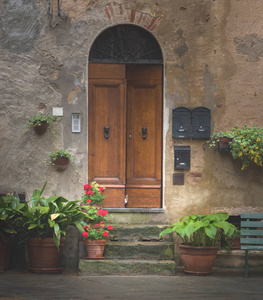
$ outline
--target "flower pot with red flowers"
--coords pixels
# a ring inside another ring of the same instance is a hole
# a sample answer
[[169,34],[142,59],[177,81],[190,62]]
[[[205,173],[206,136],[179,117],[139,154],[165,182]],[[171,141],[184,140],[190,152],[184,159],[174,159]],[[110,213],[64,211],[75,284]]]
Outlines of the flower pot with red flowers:
[[210,274],[219,248],[219,244],[223,236],[230,237],[237,231],[237,228],[232,224],[226,221],[229,217],[228,213],[222,212],[218,213],[205,215],[194,215],[183,217],[177,222],[171,225],[160,233],[161,237],[165,234],[172,233],[174,232],[181,238],[182,242],[179,246],[181,253],[182,261],[184,265],[184,272],[189,274],[200,275],[206,275]]
[[91,225],[87,225],[82,228],[85,230],[82,234],[86,251],[86,259],[102,259],[106,258],[103,255],[110,229],[111,230],[113,230],[113,226],[109,225],[107,227],[103,224],[101,222],[98,229],[96,228],[92,228],[92,226]]
[[95,181],[94,181],[90,183],[92,184],[85,184],[84,187],[85,194],[83,195],[81,200],[82,202],[82,204],[87,205],[96,206],[100,208],[101,208],[104,198],[105,200],[105,196],[103,193],[105,190],[105,188],[101,186]]

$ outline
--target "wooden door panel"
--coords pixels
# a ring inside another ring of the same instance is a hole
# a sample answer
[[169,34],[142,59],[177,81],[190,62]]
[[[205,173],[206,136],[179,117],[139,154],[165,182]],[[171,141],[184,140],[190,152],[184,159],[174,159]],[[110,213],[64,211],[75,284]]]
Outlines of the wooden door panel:
[[[128,196],[128,202],[127,207],[140,207],[157,208],[161,207],[161,185],[162,163],[162,84],[162,66],[136,66],[127,66],[127,161],[126,193]],[[142,128],[147,128],[147,135],[143,135]]]
[[[124,207],[125,189],[125,181],[126,183],[125,172],[126,144],[126,132],[124,129],[126,126],[125,114],[126,102],[122,100],[125,98],[125,79],[89,79],[89,136],[88,159],[89,165],[88,176],[89,182],[96,181],[106,187],[104,206],[111,207]],[[109,126],[109,137],[105,139],[104,132],[104,126]]]
[[[153,185],[160,184],[161,176],[161,137],[162,119],[159,115],[161,108],[161,104],[159,100],[161,93],[161,86],[159,81],[154,80],[150,81],[128,81],[128,99],[127,136],[131,135],[131,138],[127,140],[127,186],[132,185]],[[145,139],[143,138],[142,129],[147,127],[147,134]]]

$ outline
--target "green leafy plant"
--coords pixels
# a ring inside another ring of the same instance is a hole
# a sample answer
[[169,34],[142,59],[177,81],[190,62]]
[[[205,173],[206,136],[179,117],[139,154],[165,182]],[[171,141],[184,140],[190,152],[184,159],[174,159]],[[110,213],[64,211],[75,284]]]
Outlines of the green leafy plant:
[[255,163],[257,165],[262,167],[263,159],[263,129],[255,126],[252,127],[244,126],[242,128],[236,127],[232,129],[234,133],[233,141],[231,143],[231,153],[234,159],[240,159],[242,162],[242,170],[246,169],[251,163]]
[[217,144],[221,138],[230,138],[228,139],[232,140],[234,136],[234,132],[232,131],[220,131],[222,132],[214,133],[213,133],[209,141],[205,142],[209,144],[209,147],[216,147]]
[[97,230],[97,228],[92,228],[91,225],[87,225],[83,226],[84,231],[85,230],[82,234],[83,240],[88,239],[92,241],[95,240],[105,239],[108,238],[109,234],[109,231],[113,230],[113,229],[112,225],[109,225],[105,226],[102,222]]
[[160,236],[171,233],[175,232],[181,239],[183,244],[186,245],[206,247],[211,246],[217,246],[223,235],[229,237],[230,237],[237,231],[236,227],[232,224],[226,221],[229,217],[228,213],[222,212],[213,214],[205,215],[193,215],[180,218],[179,221],[171,225],[160,233]]
[[5,196],[0,197],[0,238],[2,238],[5,242],[11,236],[19,232],[20,231],[22,226],[23,226],[22,211],[24,207],[24,203],[20,203],[19,195],[15,192],[11,193],[13,194],[8,194]]
[[57,121],[61,120],[61,117],[50,115],[52,114],[46,114],[40,113],[37,115],[32,116],[26,124],[26,131],[28,130],[30,126],[36,127],[41,125],[41,122],[45,122],[49,124],[51,124],[55,121]]
[[25,205],[23,213],[23,220],[24,226],[23,226],[25,238],[36,237],[40,239],[48,237],[53,237],[56,246],[59,247],[61,237],[66,235],[66,230],[69,225],[75,226],[81,232],[83,232],[83,224],[86,223],[82,220],[87,216],[85,212],[83,212],[77,202],[79,201],[70,201],[60,196],[52,196],[48,198],[43,197],[42,194],[46,186],[46,182],[41,191],[37,189],[34,191],[31,198],[28,202],[30,205]]
[[103,195],[103,193],[105,189],[104,187],[100,186],[99,185],[96,181],[94,181],[90,183],[92,184],[85,184],[84,187],[85,193],[82,197],[82,203],[86,204],[95,205],[93,204],[100,205],[102,204],[104,199],[105,199],[105,195]]
[[237,126],[228,131],[221,132],[213,134],[208,142],[210,147],[216,146],[217,142],[218,142],[220,137],[227,137],[231,139],[230,144],[229,142],[230,148],[230,152],[233,158],[241,160],[242,164],[241,170],[247,169],[250,164],[253,163],[257,165],[262,167],[263,163],[263,129],[256,126],[251,127],[245,126],[241,127],[241,128]]
[[53,165],[55,160],[56,161],[57,158],[62,157],[68,158],[70,160],[74,162],[75,160],[76,162],[76,158],[67,151],[62,149],[57,149],[59,150],[55,150],[51,152],[49,152],[48,157],[48,161],[52,163]]
[[108,213],[108,211],[94,206],[82,206],[83,210],[84,208],[86,213],[87,213],[87,217],[85,220],[86,223],[94,225],[95,224],[104,224],[105,220],[106,221]]

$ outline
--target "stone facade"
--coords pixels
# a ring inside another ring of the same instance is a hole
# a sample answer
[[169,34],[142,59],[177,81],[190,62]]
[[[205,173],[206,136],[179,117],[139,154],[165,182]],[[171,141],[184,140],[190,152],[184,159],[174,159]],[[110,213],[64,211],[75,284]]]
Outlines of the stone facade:
[[[0,4],[1,19],[0,24],[0,86],[1,90],[0,113],[1,142],[0,147],[1,169],[0,193],[10,192],[15,189],[29,197],[35,188],[41,188],[47,179],[46,195],[56,194],[71,199],[81,199],[83,184],[87,182],[88,165],[87,158],[87,77],[89,52],[95,38],[104,30],[111,26],[119,24],[134,24],[143,27],[151,32],[159,43],[164,56],[163,129],[163,207],[167,208],[169,221],[173,222],[183,215],[224,210],[235,216],[242,211],[262,211],[262,201],[263,185],[262,168],[254,166],[241,172],[241,163],[234,160],[229,156],[207,148],[203,140],[179,139],[172,139],[172,109],[179,106],[191,108],[202,106],[211,109],[213,131],[229,130],[236,125],[255,125],[262,126],[262,88],[263,24],[262,16],[263,6],[262,0],[132,0],[89,0],[60,0],[60,6],[58,10],[57,0],[2,0]],[[63,120],[54,124],[55,135],[49,131],[43,136],[36,135],[31,128],[24,133],[25,125],[30,117],[38,112],[52,113],[52,108],[63,107]],[[173,185],[174,145],[191,145],[191,169],[178,172],[184,173],[185,185]],[[63,147],[77,158],[76,167],[80,172],[75,172],[72,164],[63,172],[58,172],[48,165],[42,162],[50,151]],[[81,133],[71,133],[71,113],[81,113],[82,129]]]

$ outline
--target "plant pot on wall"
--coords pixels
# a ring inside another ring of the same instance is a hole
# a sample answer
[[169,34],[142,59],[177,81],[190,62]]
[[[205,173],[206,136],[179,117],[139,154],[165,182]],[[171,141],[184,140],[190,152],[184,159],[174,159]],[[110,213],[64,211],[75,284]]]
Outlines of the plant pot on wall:
[[36,273],[58,273],[62,271],[62,268],[59,268],[58,265],[61,252],[64,245],[65,237],[61,238],[59,249],[55,245],[53,237],[51,238],[44,238],[40,240],[39,238],[32,238],[28,239],[27,243],[29,258],[29,271]]
[[57,157],[56,160],[53,161],[54,166],[56,170],[60,171],[64,171],[67,167],[70,161],[70,159],[66,157]]
[[219,247],[220,246],[212,247],[205,247],[189,246],[180,244],[179,246],[184,267],[184,272],[189,274],[200,275],[206,275],[211,273],[216,257]]
[[103,255],[105,247],[107,241],[106,239],[96,240],[91,241],[91,240],[86,239],[85,241],[84,239],[84,243],[86,251],[87,259],[103,259],[104,257]]
[[42,121],[38,122],[38,125],[36,124],[35,123],[33,127],[35,132],[39,135],[41,135],[45,133],[49,125],[46,121]]
[[218,143],[218,151],[223,152],[228,152],[230,151],[230,147],[229,143],[230,143],[232,139],[230,138],[224,137],[220,137]]

